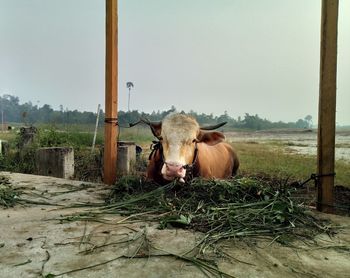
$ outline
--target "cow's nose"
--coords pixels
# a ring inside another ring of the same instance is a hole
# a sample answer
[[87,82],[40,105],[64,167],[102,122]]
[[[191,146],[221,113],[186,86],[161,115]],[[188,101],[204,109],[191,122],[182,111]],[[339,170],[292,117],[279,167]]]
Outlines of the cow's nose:
[[180,178],[184,178],[186,174],[186,170],[183,167],[183,165],[175,162],[166,162],[165,165],[165,176],[171,179],[178,177]]

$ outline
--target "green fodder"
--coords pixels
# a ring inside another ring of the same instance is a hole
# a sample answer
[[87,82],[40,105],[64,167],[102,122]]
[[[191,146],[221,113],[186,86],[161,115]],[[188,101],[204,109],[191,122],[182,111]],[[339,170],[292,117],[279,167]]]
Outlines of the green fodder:
[[161,229],[171,226],[178,226],[206,233],[201,246],[211,245],[220,240],[234,237],[255,236],[271,236],[282,242],[296,237],[311,238],[318,233],[328,232],[329,227],[322,222],[313,217],[297,199],[293,197],[293,193],[296,189],[282,183],[270,182],[263,179],[242,177],[229,180],[212,180],[196,179],[186,184],[171,183],[161,187],[151,182],[147,182],[139,177],[125,177],[116,184],[107,201],[108,205],[100,209],[105,213],[118,213],[137,218],[149,216],[145,213],[149,212],[153,214],[152,219],[159,221]]
[[10,183],[8,179],[9,178],[3,177],[5,176],[0,176],[0,207],[9,208],[7,207],[12,207],[16,204],[16,200],[21,193],[21,192],[13,188]]

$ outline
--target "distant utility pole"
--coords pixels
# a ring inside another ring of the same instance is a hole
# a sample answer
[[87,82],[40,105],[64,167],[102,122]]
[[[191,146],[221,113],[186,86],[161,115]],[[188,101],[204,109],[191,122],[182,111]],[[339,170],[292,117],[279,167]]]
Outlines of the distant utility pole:
[[131,82],[127,82],[126,85],[126,86],[129,90],[128,95],[128,112],[130,112],[130,96],[131,88],[135,87],[133,86],[135,85]]

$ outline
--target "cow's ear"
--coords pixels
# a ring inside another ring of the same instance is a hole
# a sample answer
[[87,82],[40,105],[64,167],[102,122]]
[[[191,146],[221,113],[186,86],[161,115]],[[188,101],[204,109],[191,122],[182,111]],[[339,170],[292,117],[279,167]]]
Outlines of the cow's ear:
[[159,140],[161,136],[162,122],[158,122],[160,123],[151,123],[150,126],[152,132],[154,136],[158,138]]
[[206,132],[201,130],[197,136],[198,142],[202,142],[207,144],[210,145],[215,145],[225,140],[225,135],[224,137],[223,133],[214,131],[210,132]]

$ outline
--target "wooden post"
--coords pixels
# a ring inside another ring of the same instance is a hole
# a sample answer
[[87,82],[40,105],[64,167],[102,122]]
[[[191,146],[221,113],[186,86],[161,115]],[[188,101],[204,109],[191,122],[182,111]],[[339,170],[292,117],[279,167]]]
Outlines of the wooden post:
[[106,0],[106,58],[105,81],[105,133],[104,156],[104,182],[107,184],[114,184],[116,180],[117,143],[117,137],[118,129],[116,125],[117,121],[118,88],[118,20],[117,11],[118,0]]
[[322,7],[321,30],[320,72],[319,107],[318,132],[318,166],[317,170],[319,176],[317,189],[318,194],[317,210],[325,212],[332,212],[334,200],[334,174],[335,150],[336,98],[336,85],[337,63],[337,32],[338,10],[338,0],[322,0]]

